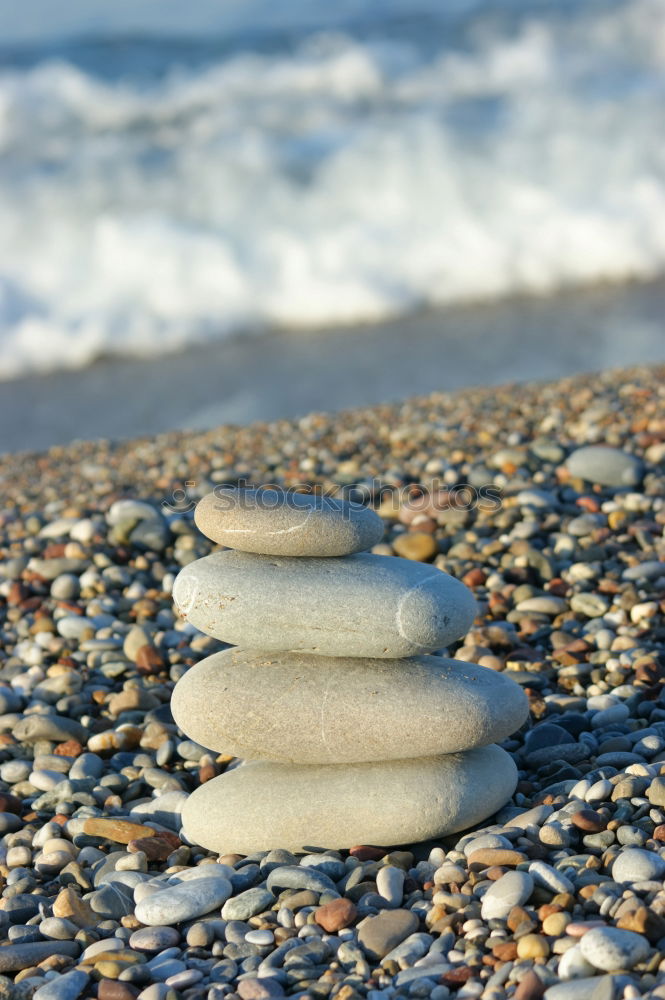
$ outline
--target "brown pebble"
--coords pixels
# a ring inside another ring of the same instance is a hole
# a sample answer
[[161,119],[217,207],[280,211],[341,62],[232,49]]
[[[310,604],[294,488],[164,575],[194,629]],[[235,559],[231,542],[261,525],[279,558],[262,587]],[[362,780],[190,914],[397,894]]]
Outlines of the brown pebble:
[[607,818],[593,810],[588,809],[584,809],[574,813],[571,817],[572,824],[583,831],[592,833],[601,832],[605,830],[607,826]]
[[165,861],[175,848],[165,838],[160,835],[136,838],[129,841],[127,847],[129,853],[137,853],[141,851],[145,853],[148,861]]
[[164,668],[164,661],[161,655],[152,645],[147,644],[140,647],[136,654],[135,660],[138,671],[142,674],[150,674],[157,673]]
[[524,853],[510,849],[498,848],[481,848],[471,853],[468,858],[468,864],[469,868],[473,867],[477,869],[493,866],[515,867],[518,865],[527,861],[527,857]]
[[61,756],[78,757],[83,753],[84,748],[81,743],[72,739],[59,744],[55,747],[54,752],[57,755]]
[[99,818],[90,818],[84,821],[83,832],[87,835],[107,839],[117,843],[127,844],[131,841],[140,838],[151,838],[156,832],[150,827],[123,820]]
[[519,929],[525,930],[525,928],[532,929],[536,927],[536,922],[530,913],[521,906],[513,906],[508,915],[506,922],[509,929],[513,933]]
[[329,933],[334,933],[353,924],[357,917],[357,908],[351,900],[344,898],[340,898],[331,901],[318,908],[314,915],[315,922]]
[[366,845],[353,846],[349,851],[349,855],[356,857],[360,862],[371,861],[377,861],[382,859],[388,852],[386,848],[377,847]]
[[98,1000],[133,1000],[138,995],[139,990],[129,983],[111,979],[103,978],[98,982],[97,991]]
[[632,912],[621,916],[616,923],[617,928],[633,931],[647,937],[651,943],[655,943],[665,935],[665,919],[654,911],[649,909],[645,906],[640,906]]
[[514,941],[506,941],[504,942],[500,942],[492,946],[492,951],[496,958],[502,961],[514,961],[517,957],[517,943]]
[[60,954],[53,954],[38,963],[38,968],[48,971],[50,970],[59,971],[66,969],[74,963],[74,959],[72,957]]
[[514,994],[515,1000],[540,1000],[544,993],[545,989],[545,985],[538,975],[530,968],[520,981]]
[[453,985],[465,983],[473,976],[473,970],[467,966],[461,966],[444,973],[441,977],[441,982],[446,985]]
[[99,920],[98,915],[94,913],[88,903],[80,898],[70,885],[61,890],[53,903],[52,910],[53,916],[69,919],[79,927],[84,928],[96,926]]

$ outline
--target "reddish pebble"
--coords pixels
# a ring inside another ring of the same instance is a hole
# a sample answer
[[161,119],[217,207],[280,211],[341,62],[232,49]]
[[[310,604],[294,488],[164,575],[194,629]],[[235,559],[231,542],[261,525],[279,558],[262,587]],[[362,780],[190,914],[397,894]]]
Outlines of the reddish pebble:
[[607,818],[593,810],[584,809],[574,813],[571,817],[571,821],[574,826],[586,832],[597,833],[605,830],[608,822]]
[[597,921],[579,922],[572,922],[567,925],[565,930],[567,935],[571,937],[577,938],[581,937],[589,931],[595,928],[607,926],[604,921]]
[[464,966],[450,970],[441,976],[441,982],[446,985],[454,985],[467,982],[473,975],[473,970],[467,966]]
[[472,588],[484,584],[486,581],[486,574],[481,568],[475,568],[468,571],[462,578],[462,582],[467,586]]
[[348,853],[362,862],[369,861],[378,861],[387,855],[387,850],[383,848],[364,845],[353,846]]
[[198,777],[199,775],[199,782],[202,784],[212,779],[218,774],[214,764],[207,764],[199,768]]
[[520,981],[514,994],[514,1000],[540,1000],[544,993],[545,989],[545,984],[533,970],[529,969]]
[[654,840],[661,841],[665,841],[665,824],[661,824],[654,829],[652,836]]
[[131,984],[111,979],[102,979],[98,982],[97,989],[97,994],[98,1000],[133,1000],[138,995],[139,990]]
[[598,499],[591,496],[585,495],[577,498],[576,503],[578,506],[589,512],[596,513],[600,511],[600,505]]
[[56,755],[73,757],[79,757],[83,752],[84,748],[78,741],[72,739],[59,744],[55,747],[54,752]]
[[129,842],[126,849],[131,853],[136,853],[140,851],[146,854],[148,861],[164,861],[181,843],[179,839],[174,834],[172,840],[170,835],[168,838],[160,834],[153,837],[143,837],[134,839]]
[[344,898],[339,898],[326,903],[315,912],[314,918],[317,924],[329,933],[334,933],[351,925],[357,917],[357,908],[351,900]]
[[11,584],[7,596],[7,602],[9,606],[18,606],[28,595],[29,591],[21,583],[16,581]]
[[492,946],[492,953],[499,961],[514,961],[517,957],[517,943],[514,941],[502,941]]
[[147,674],[156,673],[163,669],[164,663],[162,656],[153,646],[146,644],[138,649],[135,660],[137,668],[140,673]]

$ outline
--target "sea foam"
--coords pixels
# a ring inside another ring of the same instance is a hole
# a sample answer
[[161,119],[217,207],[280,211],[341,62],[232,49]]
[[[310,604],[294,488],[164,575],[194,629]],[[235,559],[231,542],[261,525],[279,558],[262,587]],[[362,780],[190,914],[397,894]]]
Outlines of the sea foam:
[[419,308],[508,295],[551,293],[569,285],[652,278],[665,269],[665,1],[631,0],[550,14],[530,12],[502,25],[482,18],[466,22],[461,43],[442,23],[424,40],[348,30],[311,33],[289,48],[232,52],[185,67],[172,59],[152,80],[135,74],[91,74],[70,58],[49,56],[0,72],[0,376],[80,365],[106,353],[157,354],[192,342],[279,325],[313,327],[375,321]]

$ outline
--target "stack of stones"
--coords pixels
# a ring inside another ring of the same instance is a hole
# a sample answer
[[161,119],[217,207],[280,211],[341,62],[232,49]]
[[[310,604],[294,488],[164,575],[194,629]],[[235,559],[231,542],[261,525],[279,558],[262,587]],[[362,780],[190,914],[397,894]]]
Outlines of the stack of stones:
[[475,617],[475,601],[466,587],[434,566],[365,552],[383,537],[382,520],[372,511],[355,503],[304,494],[226,489],[207,496],[197,505],[196,524],[210,539],[229,548],[188,564],[175,579],[174,598],[181,615],[203,632],[233,645],[193,666],[175,687],[171,706],[176,723],[190,737],[207,748],[241,757],[244,763],[203,784],[186,800],[182,825],[189,840],[217,852],[246,854],[279,847],[297,851],[321,848],[344,849],[361,843],[387,847],[412,843],[459,831],[483,820],[503,805],[514,792],[518,773],[510,756],[495,744],[518,729],[528,715],[528,703],[519,686],[503,674],[434,654],[465,633]]

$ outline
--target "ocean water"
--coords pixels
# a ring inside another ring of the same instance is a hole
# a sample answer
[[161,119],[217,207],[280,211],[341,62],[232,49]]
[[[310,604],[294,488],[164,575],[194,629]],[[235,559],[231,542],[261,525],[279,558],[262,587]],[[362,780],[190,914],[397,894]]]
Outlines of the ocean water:
[[566,288],[657,279],[665,272],[665,0],[343,0],[334,4],[310,0],[191,1],[186,4],[34,0],[17,10],[15,0],[0,1],[0,378],[85,366],[108,355],[158,356],[191,344],[278,328],[305,328],[316,338],[325,327],[377,323],[423,310],[518,295],[553,295]]

